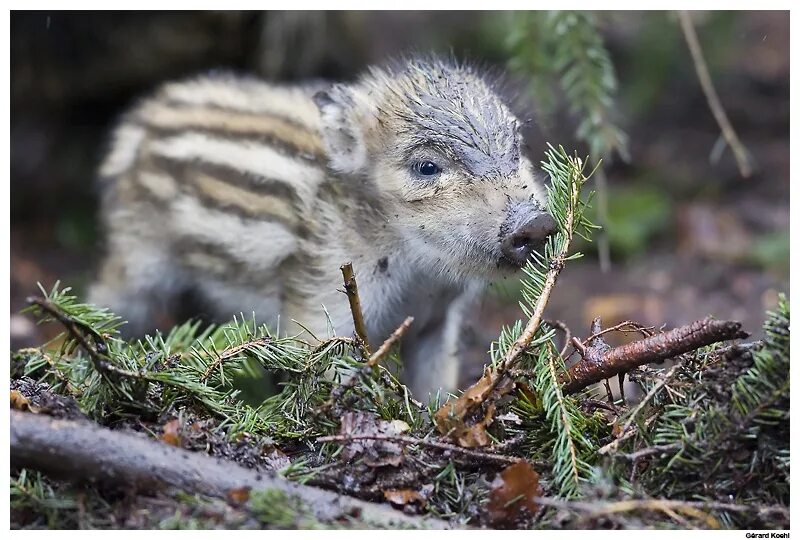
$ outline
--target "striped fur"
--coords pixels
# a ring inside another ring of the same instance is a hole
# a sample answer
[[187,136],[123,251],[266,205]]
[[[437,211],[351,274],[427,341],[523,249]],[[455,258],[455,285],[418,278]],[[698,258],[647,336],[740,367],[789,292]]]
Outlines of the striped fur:
[[[416,393],[456,388],[458,334],[462,315],[485,282],[514,270],[502,263],[499,238],[512,208],[516,221],[541,210],[546,196],[527,159],[520,156],[519,122],[473,69],[435,60],[413,61],[404,68],[373,69],[351,85],[337,85],[315,95],[312,87],[282,87],[247,78],[216,75],[167,84],[126,114],[112,137],[112,146],[99,171],[105,189],[102,212],[108,235],[108,253],[91,294],[92,301],[109,306],[130,320],[132,333],[147,331],[183,290],[199,291],[221,320],[250,311],[292,335],[308,329],[318,340],[327,336],[329,322],[338,334],[353,333],[347,300],[340,292],[340,265],[351,260],[356,268],[371,342],[380,343],[407,315],[415,316],[414,330],[406,337],[403,353],[409,382]],[[413,172],[419,160],[435,160],[443,170],[434,179]]]

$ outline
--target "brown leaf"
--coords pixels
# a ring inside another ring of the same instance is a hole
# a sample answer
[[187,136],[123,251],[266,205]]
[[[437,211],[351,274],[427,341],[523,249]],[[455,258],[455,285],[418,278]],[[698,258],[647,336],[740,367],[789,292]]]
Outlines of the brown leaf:
[[228,501],[233,504],[238,505],[244,504],[249,501],[251,489],[249,486],[242,486],[244,487],[235,488],[230,490],[226,493]]
[[173,446],[182,447],[182,435],[181,437],[182,426],[179,419],[175,419],[166,423],[163,427],[163,432],[161,438],[162,441]]
[[526,513],[533,515],[538,509],[538,504],[533,500],[541,494],[538,474],[527,461],[520,461],[504,469],[492,484],[492,488],[488,505],[489,517],[494,526],[515,526],[520,518],[524,517]]
[[462,447],[475,447],[486,446],[491,442],[486,430],[494,422],[495,402],[515,389],[515,382],[509,378],[503,378],[493,390],[494,374],[491,370],[487,369],[482,378],[465,391],[462,395],[455,399],[447,402],[435,413],[434,418],[437,427],[440,433],[448,435]]
[[40,408],[34,406],[30,404],[30,402],[22,393],[17,390],[11,390],[10,392],[11,408],[18,410],[27,411],[38,413]]
[[426,500],[418,491],[410,489],[400,489],[398,490],[384,490],[383,492],[385,499],[393,505],[401,508],[411,504],[419,505],[420,507],[424,507]]

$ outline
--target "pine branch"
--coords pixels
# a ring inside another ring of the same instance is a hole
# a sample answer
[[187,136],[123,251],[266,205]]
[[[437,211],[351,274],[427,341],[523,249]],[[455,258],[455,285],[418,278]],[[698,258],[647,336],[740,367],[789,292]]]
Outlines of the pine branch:
[[551,432],[555,438],[555,444],[553,448],[553,475],[560,494],[565,497],[573,497],[577,495],[580,481],[588,472],[589,467],[579,456],[579,447],[589,446],[576,421],[581,416],[576,407],[565,394],[560,383],[559,376],[563,371],[563,365],[556,366],[556,361],[560,358],[551,342],[543,348],[534,370],[537,391],[540,395],[547,420],[550,422]]

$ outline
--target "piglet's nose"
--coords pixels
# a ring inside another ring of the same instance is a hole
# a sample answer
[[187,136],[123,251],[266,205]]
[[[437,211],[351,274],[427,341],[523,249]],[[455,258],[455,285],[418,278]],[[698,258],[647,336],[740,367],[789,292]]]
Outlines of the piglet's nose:
[[520,267],[524,265],[534,250],[542,247],[546,238],[557,231],[556,221],[548,213],[539,213],[530,220],[518,226],[513,230],[509,231],[501,240],[501,251],[508,260]]

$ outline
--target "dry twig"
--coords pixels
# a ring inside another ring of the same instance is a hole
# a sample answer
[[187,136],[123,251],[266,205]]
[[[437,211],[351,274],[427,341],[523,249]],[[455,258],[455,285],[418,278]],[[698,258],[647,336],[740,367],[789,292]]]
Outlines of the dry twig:
[[360,299],[357,284],[352,265],[353,264],[349,262],[344,264],[340,267],[344,281],[344,291],[348,298],[349,303],[354,325],[355,334],[362,343],[364,348],[369,356],[370,350],[367,334],[366,326],[362,312]]
[[[314,413],[318,414],[331,408],[341,396],[358,382],[361,376],[366,376],[377,366],[379,362],[403,336],[413,322],[414,317],[407,317],[401,324],[382,344],[375,353],[371,355],[358,372],[351,377],[346,381],[334,389],[329,400],[316,409]],[[398,390],[397,386],[391,379],[387,380],[384,377],[383,381]],[[422,404],[412,399],[411,401],[420,409],[424,408]]]
[[789,520],[789,509],[783,506],[775,505],[748,505],[710,501],[687,501],[663,499],[637,499],[617,501],[601,501],[595,502],[573,501],[543,497],[538,497],[534,501],[542,505],[576,512],[582,514],[582,520],[589,520],[620,513],[626,513],[638,511],[659,511],[669,515],[669,511],[678,512],[704,520],[709,527],[718,528],[720,525],[717,519],[705,512],[709,511],[719,511],[743,513],[755,513],[763,516],[777,515]]

